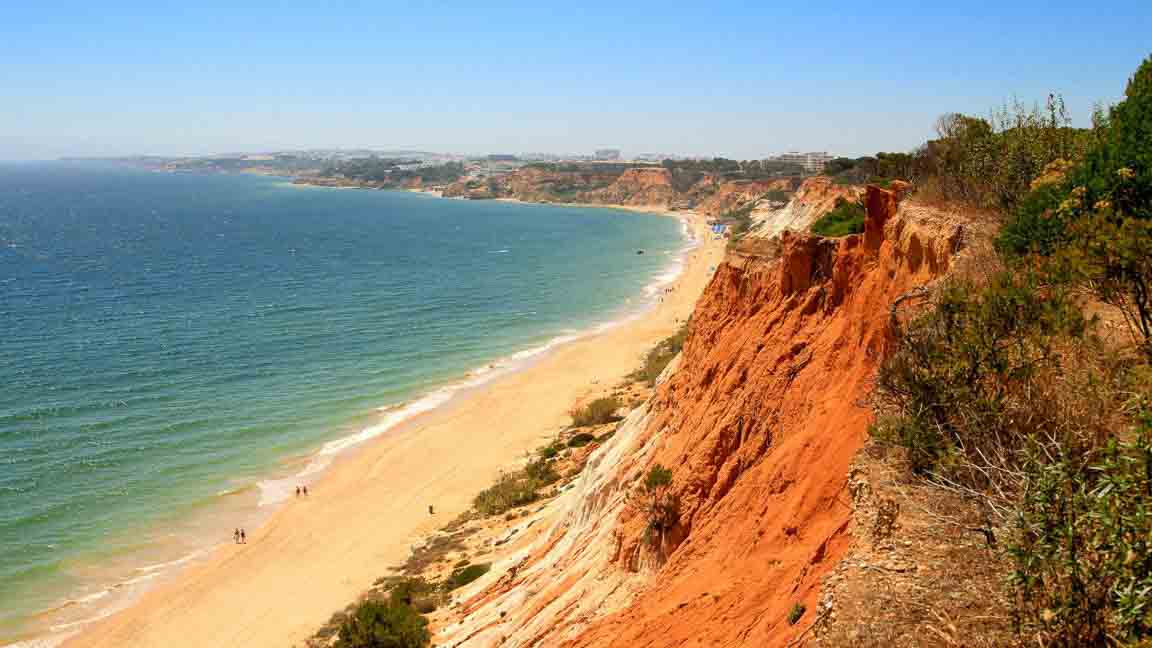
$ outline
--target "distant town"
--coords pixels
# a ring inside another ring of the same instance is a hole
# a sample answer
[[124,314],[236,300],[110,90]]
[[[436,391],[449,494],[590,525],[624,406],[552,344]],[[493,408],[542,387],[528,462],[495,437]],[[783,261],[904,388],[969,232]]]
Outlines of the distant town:
[[[658,165],[668,161],[676,162],[722,160],[716,157],[679,155],[671,153],[643,153],[627,156],[618,148],[600,148],[589,154],[524,153],[520,154],[497,153],[481,155],[447,154],[416,150],[338,149],[316,149],[254,153],[228,153],[206,156],[184,157],[142,156],[101,159],[159,171],[210,173],[234,173],[241,172],[294,177],[327,176],[345,165],[374,161],[384,161],[390,173],[403,174],[452,163],[459,164],[463,176],[477,178],[508,172],[529,164],[597,163]],[[797,152],[793,151],[767,157],[761,161],[778,165],[780,175],[816,175],[822,173],[826,164],[836,157],[826,152]]]

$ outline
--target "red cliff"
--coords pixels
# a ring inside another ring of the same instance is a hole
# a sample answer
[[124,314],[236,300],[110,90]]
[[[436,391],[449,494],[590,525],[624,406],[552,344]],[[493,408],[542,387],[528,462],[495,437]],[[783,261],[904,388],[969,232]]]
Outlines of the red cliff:
[[[831,240],[805,234],[784,234],[775,259],[736,252],[721,266],[697,306],[684,352],[669,369],[653,399],[633,412],[609,442],[595,452],[576,486],[562,497],[563,512],[537,544],[493,569],[495,584],[480,584],[460,608],[459,622],[443,630],[437,645],[500,646],[682,646],[687,645],[784,646],[814,621],[820,578],[840,560],[849,542],[850,501],[843,488],[852,458],[865,441],[871,416],[865,402],[876,369],[889,344],[889,307],[899,296],[944,274],[959,243],[961,229],[946,215],[920,206],[901,204],[895,192],[868,187],[866,234]],[[645,537],[646,520],[634,503],[638,480],[656,463],[672,469],[672,491],[680,502],[679,523],[656,548]],[[810,611],[793,626],[787,616],[798,601]]]
[[662,167],[629,168],[610,185],[604,188],[583,193],[576,200],[585,203],[668,207],[676,196],[670,172]]

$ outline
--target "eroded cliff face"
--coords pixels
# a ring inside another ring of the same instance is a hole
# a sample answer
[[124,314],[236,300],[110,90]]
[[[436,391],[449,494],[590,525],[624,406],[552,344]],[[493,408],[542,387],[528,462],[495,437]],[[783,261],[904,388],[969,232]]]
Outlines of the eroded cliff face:
[[480,199],[493,198],[512,198],[533,202],[559,202],[610,205],[645,206],[678,209],[694,209],[706,215],[715,216],[756,203],[768,192],[776,189],[791,191],[798,181],[790,178],[766,180],[724,180],[712,174],[704,174],[686,184],[682,176],[679,182],[672,172],[662,166],[621,168],[609,164],[599,170],[595,164],[578,168],[559,170],[546,167],[526,166],[511,172],[481,180],[459,181],[444,188],[444,196]]
[[621,178],[620,172],[607,168],[600,170],[591,165],[580,170],[569,171],[533,166],[526,166],[506,174],[490,177],[483,181],[462,181],[448,185],[442,194],[448,197],[462,197],[478,199],[497,198],[512,198],[532,202],[578,202],[581,194],[608,187]]
[[751,215],[753,222],[748,237],[769,239],[780,235],[785,231],[803,232],[808,230],[814,222],[834,208],[837,200],[841,198],[852,201],[859,199],[864,189],[858,186],[836,184],[831,178],[819,176],[805,179],[789,202],[782,208],[774,208],[770,206],[754,210]]
[[[943,275],[960,243],[961,227],[946,215],[924,207],[900,204],[894,192],[868,187],[866,234],[834,240],[787,232],[781,239],[777,259],[737,252],[721,265],[698,305],[686,347],[652,399],[629,415],[613,438],[593,455],[576,486],[560,498],[553,526],[539,541],[494,567],[490,576],[465,594],[457,622],[441,631],[437,644],[467,646],[784,646],[814,620],[820,579],[839,559],[847,547],[851,509],[843,487],[853,457],[865,440],[871,412],[862,401],[890,341],[889,306],[901,295]],[[635,504],[636,484],[657,462],[673,470],[672,491],[680,501],[680,523],[659,547],[646,540],[644,515]],[[794,626],[786,618],[797,601],[811,611]]]
[[607,204],[668,207],[676,196],[669,171],[661,167],[628,169],[609,186],[602,189],[582,193],[577,198],[577,202],[597,204]]

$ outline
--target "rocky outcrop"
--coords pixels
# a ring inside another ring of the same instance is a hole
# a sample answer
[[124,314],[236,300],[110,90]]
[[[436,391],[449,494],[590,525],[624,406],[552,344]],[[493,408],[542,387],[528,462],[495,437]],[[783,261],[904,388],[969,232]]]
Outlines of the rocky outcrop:
[[784,207],[765,206],[752,212],[753,223],[747,237],[762,238],[770,238],[778,236],[785,231],[803,232],[808,230],[814,222],[834,208],[838,199],[854,201],[860,198],[864,188],[859,186],[837,184],[831,178],[819,176],[804,180],[790,201]]
[[[654,398],[631,413],[610,441],[594,453],[576,486],[561,498],[553,526],[538,542],[494,568],[490,580],[465,593],[458,621],[442,630],[436,645],[465,646],[784,646],[814,621],[820,579],[846,551],[851,510],[843,488],[852,459],[866,438],[871,415],[865,403],[874,373],[890,342],[889,307],[899,296],[944,274],[960,242],[960,226],[948,216],[931,209],[900,204],[894,193],[870,186],[866,234],[831,241],[807,234],[784,233],[774,258],[738,251],[720,266],[698,304],[684,351],[667,372]],[[679,524],[654,546],[634,496],[638,481],[656,463],[672,469],[671,491],[679,501]],[[810,612],[794,625],[787,618],[794,603],[804,603]]]

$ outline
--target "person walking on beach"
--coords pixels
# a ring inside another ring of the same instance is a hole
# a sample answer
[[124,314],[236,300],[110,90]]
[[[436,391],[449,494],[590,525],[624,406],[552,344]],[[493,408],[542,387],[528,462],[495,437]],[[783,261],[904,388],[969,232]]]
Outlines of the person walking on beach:
[[428,511],[430,515],[434,515],[434,509],[433,505],[429,505],[428,507]]
[[295,493],[296,497],[299,497],[301,494],[301,488],[302,487],[298,486],[295,489]]
[[302,488],[302,492],[305,497],[307,497],[309,493],[308,494],[308,489],[306,485],[305,485],[300,488]]
[[240,529],[239,531],[240,541],[241,544],[246,544],[246,533],[244,529]]
[[238,544],[240,543],[240,531],[238,527],[234,531],[234,542]]

